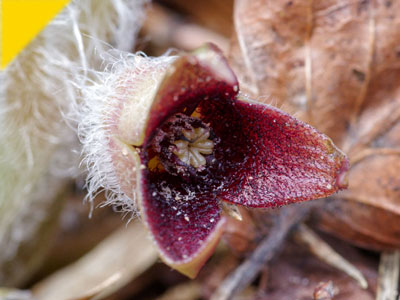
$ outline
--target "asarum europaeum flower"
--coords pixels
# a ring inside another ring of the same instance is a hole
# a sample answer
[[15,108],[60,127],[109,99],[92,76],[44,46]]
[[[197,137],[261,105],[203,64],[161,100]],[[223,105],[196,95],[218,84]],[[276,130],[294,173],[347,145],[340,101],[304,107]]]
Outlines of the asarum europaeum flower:
[[219,50],[214,45],[206,45],[193,53],[175,57],[149,58],[137,55],[128,56],[99,77],[101,82],[83,91],[86,99],[82,113],[83,117],[80,130],[89,171],[88,186],[90,199],[100,187],[108,191],[108,203],[115,204],[130,212],[138,202],[141,218],[147,227],[164,262],[190,277],[194,277],[211,254],[224,230],[226,219],[221,213],[222,202],[250,207],[273,207],[327,196],[347,186],[346,173],[348,169],[348,160],[342,152],[336,148],[330,139],[312,127],[271,106],[253,101],[240,94],[237,79]]

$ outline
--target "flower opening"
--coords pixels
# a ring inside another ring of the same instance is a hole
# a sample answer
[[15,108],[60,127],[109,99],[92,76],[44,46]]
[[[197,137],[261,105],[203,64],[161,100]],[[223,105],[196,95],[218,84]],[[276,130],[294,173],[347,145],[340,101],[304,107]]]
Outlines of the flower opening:
[[[178,175],[186,177],[201,171],[205,169],[206,165],[211,163],[209,158],[213,151],[214,146],[219,140],[213,135],[209,126],[197,118],[179,113],[170,118],[157,132],[151,143],[151,147],[149,155],[150,169],[153,171],[166,171],[174,175]],[[162,169],[158,166],[154,169],[154,160],[158,163],[162,164]]]

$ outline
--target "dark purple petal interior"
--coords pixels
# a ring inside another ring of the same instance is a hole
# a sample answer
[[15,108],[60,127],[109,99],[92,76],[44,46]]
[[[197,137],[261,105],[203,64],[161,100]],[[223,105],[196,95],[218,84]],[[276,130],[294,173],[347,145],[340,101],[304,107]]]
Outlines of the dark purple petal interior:
[[144,173],[144,179],[142,192],[146,200],[143,205],[146,211],[146,215],[150,228],[154,235],[156,241],[167,255],[169,259],[176,261],[181,261],[190,257],[199,250],[220,219],[220,214],[221,210],[215,196],[197,190],[190,184],[185,184],[177,177],[167,173],[159,174],[152,173],[147,170]]
[[[210,188],[209,180],[213,180],[213,176],[207,168],[200,176],[184,180],[180,177],[158,169],[144,168],[142,172],[141,192],[143,198],[142,203],[145,219],[158,245],[166,256],[173,261],[180,261],[193,257],[213,231],[220,220],[221,209],[216,194],[216,190]],[[161,87],[152,107],[146,129],[146,138],[140,155],[143,163],[147,167],[154,154],[151,148],[152,140],[167,119],[180,112],[190,116],[200,101],[215,98],[222,99],[226,97],[232,98],[237,92],[238,88],[236,79],[225,60],[217,49],[213,49],[213,53],[231,75],[233,82],[228,82],[218,78],[205,61],[201,62],[194,56],[184,56],[177,60],[171,69],[176,71],[168,74]]]

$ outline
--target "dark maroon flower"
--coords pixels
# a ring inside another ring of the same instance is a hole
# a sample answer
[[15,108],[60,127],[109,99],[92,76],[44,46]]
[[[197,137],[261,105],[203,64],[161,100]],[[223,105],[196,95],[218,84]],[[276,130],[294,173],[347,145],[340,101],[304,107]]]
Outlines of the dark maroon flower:
[[[212,252],[223,231],[225,219],[221,214],[221,201],[252,207],[273,207],[327,196],[346,186],[346,174],[348,162],[344,154],[336,148],[330,139],[310,126],[273,107],[250,100],[240,94],[237,79],[219,50],[214,45],[208,45],[193,53],[175,58],[169,58],[167,63],[158,62],[142,65],[138,62],[150,59],[134,57],[135,64],[114,69],[110,92],[105,101],[107,110],[98,112],[97,128],[104,130],[103,143],[109,154],[108,166],[112,171],[93,170],[90,177],[98,176],[92,190],[102,187],[111,189],[117,194],[112,199],[131,208],[137,198],[142,219],[149,229],[163,260],[169,265],[190,277],[194,277]],[[96,153],[89,149],[88,161],[95,165]],[[93,138],[85,146],[87,151]]]

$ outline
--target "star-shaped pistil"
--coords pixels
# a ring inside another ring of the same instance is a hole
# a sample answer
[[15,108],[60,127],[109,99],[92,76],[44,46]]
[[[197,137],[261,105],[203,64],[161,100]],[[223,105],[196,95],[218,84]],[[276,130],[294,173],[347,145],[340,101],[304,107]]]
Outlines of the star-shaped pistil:
[[178,140],[173,143],[177,147],[173,152],[180,160],[186,164],[190,165],[197,169],[206,166],[206,158],[202,155],[208,155],[212,154],[214,146],[213,141],[209,139],[210,133],[206,128],[199,127],[194,129],[188,130],[183,130],[182,132],[186,140]]

